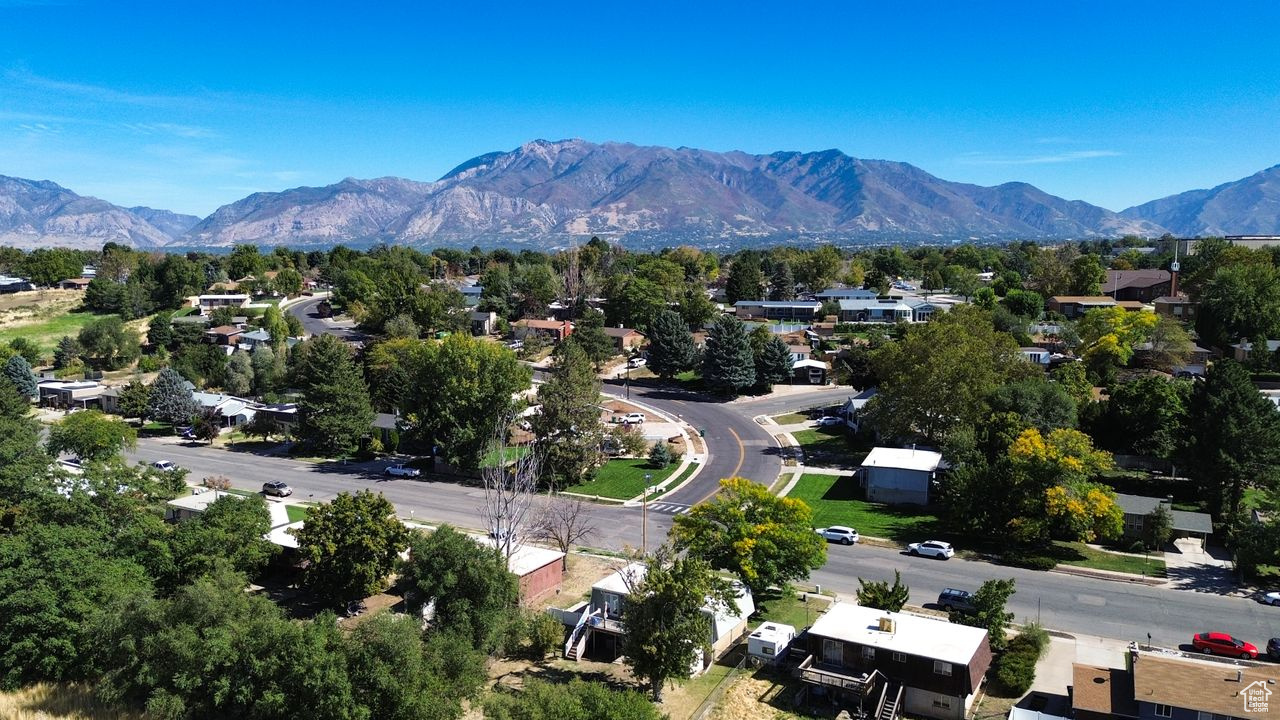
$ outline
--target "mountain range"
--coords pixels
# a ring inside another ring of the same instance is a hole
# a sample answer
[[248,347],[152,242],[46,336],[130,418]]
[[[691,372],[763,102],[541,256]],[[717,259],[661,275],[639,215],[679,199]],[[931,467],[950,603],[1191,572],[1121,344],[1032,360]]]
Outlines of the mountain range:
[[253,194],[202,218],[144,207],[124,208],[77,194],[54,183],[0,176],[0,243],[28,248],[58,245],[94,249],[111,240],[138,247],[227,247],[239,243],[300,246],[359,245],[381,242],[429,245],[563,244],[596,234],[634,244],[736,245],[799,239],[843,242],[1038,239],[1075,239],[1095,237],[1280,233],[1280,165],[1209,190],[1194,190],[1116,212],[1083,202],[1061,199],[1026,183],[1012,182],[990,187],[943,180],[907,163],[853,158],[838,151],[778,152],[765,155],[566,140],[537,140],[511,151],[485,154],[461,164],[433,183],[392,177],[364,180],[349,178],[332,185]]

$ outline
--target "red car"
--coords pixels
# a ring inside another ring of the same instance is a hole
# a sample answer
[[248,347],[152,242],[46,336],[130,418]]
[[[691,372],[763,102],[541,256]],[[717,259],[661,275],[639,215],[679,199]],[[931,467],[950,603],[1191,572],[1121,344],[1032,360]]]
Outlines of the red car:
[[1195,649],[1206,654],[1218,654],[1245,659],[1257,659],[1258,651],[1255,645],[1235,638],[1225,633],[1207,632],[1193,635],[1192,644]]

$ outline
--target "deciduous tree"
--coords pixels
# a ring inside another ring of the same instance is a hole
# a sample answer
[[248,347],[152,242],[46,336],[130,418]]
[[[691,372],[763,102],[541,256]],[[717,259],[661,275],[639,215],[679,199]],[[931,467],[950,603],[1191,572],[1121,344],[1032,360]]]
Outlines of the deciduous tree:
[[971,601],[975,609],[972,613],[952,612],[951,621],[960,624],[983,628],[988,631],[988,641],[993,651],[999,652],[1007,645],[1007,630],[1015,615],[1005,609],[1009,598],[1016,592],[1014,579],[985,581],[973,595]]
[[408,544],[408,531],[395,516],[393,505],[381,495],[362,490],[354,494],[341,493],[332,501],[312,508],[303,527],[296,531],[300,555],[310,563],[304,575],[304,583],[322,599],[335,604],[361,599],[381,590],[400,553]]
[[494,547],[486,545],[444,524],[429,534],[418,532],[411,540],[410,560],[405,567],[405,578],[413,593],[413,605],[416,610],[428,604],[434,607],[432,626],[436,631],[459,634],[484,653],[498,651],[508,618],[516,612],[519,598],[518,580],[508,569],[506,558]]
[[909,588],[901,582],[901,576],[899,571],[895,570],[892,585],[885,581],[868,581],[858,577],[859,587],[857,594],[857,601],[860,606],[884,610],[891,612],[900,612],[905,605],[909,598]]
[[731,478],[720,481],[721,490],[711,501],[695,505],[689,513],[676,516],[671,535],[675,548],[705,560],[714,568],[727,570],[739,576],[757,595],[772,587],[786,588],[791,581],[807,578],[809,572],[822,566],[826,559],[826,544],[813,530],[813,514],[811,508],[800,499],[774,496],[765,486],[743,478]]
[[123,320],[116,316],[108,316],[93,321],[80,330],[77,341],[82,346],[87,357],[103,368],[112,370],[121,368],[136,360],[140,353],[140,340],[137,332],[124,326]]
[[86,460],[101,460],[117,455],[125,449],[134,447],[136,443],[136,431],[124,422],[107,416],[96,410],[84,410],[66,416],[51,427],[47,444],[49,452],[55,455],[66,452]]

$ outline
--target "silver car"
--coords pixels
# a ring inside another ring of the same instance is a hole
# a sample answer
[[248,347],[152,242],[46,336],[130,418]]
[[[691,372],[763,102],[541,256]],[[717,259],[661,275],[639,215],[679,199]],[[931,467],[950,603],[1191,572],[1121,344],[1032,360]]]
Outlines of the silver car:
[[931,557],[942,560],[947,560],[954,556],[954,550],[950,544],[942,541],[931,540],[926,542],[908,544],[907,549],[908,555]]
[[860,537],[858,532],[852,528],[844,526],[832,526],[820,529],[815,531],[829,542],[837,542],[845,545],[849,545],[857,543]]

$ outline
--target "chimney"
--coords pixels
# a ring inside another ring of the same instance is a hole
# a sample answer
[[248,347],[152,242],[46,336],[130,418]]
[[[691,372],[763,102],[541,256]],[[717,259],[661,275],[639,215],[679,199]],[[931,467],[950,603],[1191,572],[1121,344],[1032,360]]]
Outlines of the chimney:
[[1179,274],[1176,270],[1171,273],[1171,279],[1170,296],[1176,298],[1178,295],[1178,276]]
[[888,617],[881,617],[878,622],[878,629],[882,632],[886,632],[892,634],[896,632],[896,624],[894,620]]

